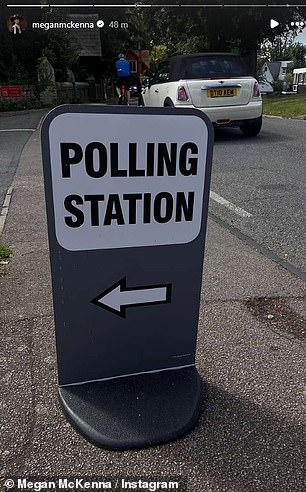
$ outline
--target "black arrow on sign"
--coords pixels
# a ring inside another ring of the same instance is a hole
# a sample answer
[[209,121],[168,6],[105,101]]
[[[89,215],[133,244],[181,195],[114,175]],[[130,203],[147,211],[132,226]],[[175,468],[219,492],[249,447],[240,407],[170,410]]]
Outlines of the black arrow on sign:
[[126,277],[124,277],[91,301],[92,303],[109,311],[124,318],[126,315],[126,307],[132,307],[169,303],[171,302],[172,284],[155,285],[151,286],[128,288],[126,286]]

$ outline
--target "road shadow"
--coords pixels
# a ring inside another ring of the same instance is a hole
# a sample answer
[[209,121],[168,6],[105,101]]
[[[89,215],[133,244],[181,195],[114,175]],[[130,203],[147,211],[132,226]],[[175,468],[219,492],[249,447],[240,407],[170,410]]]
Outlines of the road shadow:
[[[302,424],[288,419],[279,417],[271,412],[266,408],[254,404],[246,398],[238,398],[224,391],[216,386],[203,383],[203,389],[204,401],[200,419],[197,426],[189,437],[176,442],[171,451],[171,460],[185,460],[190,462],[191,476],[197,477],[201,476],[209,477],[209,482],[215,485],[216,490],[239,492],[265,491],[274,492],[300,492],[304,490],[303,461],[304,445]],[[198,490],[192,486],[189,490]],[[187,446],[186,440],[190,440]]]
[[292,137],[281,134],[275,133],[270,130],[263,129],[256,137],[247,137],[243,135],[239,128],[215,128],[215,144],[221,143],[225,142],[229,144],[238,144],[245,145],[250,143],[258,145],[263,145],[280,142],[292,141],[294,140]]

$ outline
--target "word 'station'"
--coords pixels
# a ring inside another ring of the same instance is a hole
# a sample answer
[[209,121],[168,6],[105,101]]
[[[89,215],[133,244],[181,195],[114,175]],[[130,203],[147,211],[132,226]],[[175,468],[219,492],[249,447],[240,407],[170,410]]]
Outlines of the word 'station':
[[[201,227],[203,192],[203,177],[205,172],[206,150],[201,142],[205,125],[200,125],[201,139],[197,138],[199,123],[198,118],[189,115],[191,130],[186,136],[178,131],[179,138],[175,137],[166,143],[163,140],[163,134],[170,123],[169,117],[160,118],[153,115],[131,115],[134,125],[125,128],[125,137],[118,142],[114,137],[116,133],[110,131],[113,126],[111,114],[106,116],[110,123],[101,131],[94,125],[95,114],[88,114],[89,123],[87,127],[80,128],[79,138],[70,138],[69,130],[61,131],[66,115],[57,116],[50,126],[50,145],[52,149],[52,175],[56,234],[58,242],[65,248],[70,250],[111,248],[185,243],[194,240],[199,233]],[[142,137],[143,126],[151,125],[150,140]],[[198,123],[194,126],[195,136],[192,131],[193,123]],[[156,118],[159,124],[153,125]]]

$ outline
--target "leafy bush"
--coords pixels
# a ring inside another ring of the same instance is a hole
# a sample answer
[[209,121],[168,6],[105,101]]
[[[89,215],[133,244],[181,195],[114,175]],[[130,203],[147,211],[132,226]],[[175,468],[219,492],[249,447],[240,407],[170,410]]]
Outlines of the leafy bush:
[[283,91],[283,81],[278,79],[272,82],[272,86],[274,90],[275,93],[279,93]]
[[28,100],[0,100],[0,112],[31,109],[39,109],[47,106],[43,104],[38,100],[36,99],[30,99]]

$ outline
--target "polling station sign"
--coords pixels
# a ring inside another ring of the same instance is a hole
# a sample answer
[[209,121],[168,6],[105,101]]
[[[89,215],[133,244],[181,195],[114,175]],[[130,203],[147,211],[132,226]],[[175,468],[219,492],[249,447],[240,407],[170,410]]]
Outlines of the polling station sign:
[[142,113],[119,116],[115,113],[108,113],[102,122],[100,113],[61,113],[50,123],[49,138],[56,237],[62,247],[71,251],[180,244],[193,241],[198,235],[201,228],[204,188],[204,180],[206,156],[207,127],[204,120],[192,114],[177,117],[174,125],[173,116]]
[[212,125],[206,116],[198,110],[167,108],[146,108],[94,105],[60,106],[47,115],[42,126],[42,145],[54,306],[60,400],[67,416],[88,439],[99,445],[122,449],[161,443],[183,434],[193,426],[199,416],[201,385],[195,366],[195,357],[209,191],[213,138]]
[[42,130],[42,143],[57,345],[59,384],[65,385],[174,368],[194,366],[197,328],[208,202],[213,133],[211,123],[200,111],[163,108],[127,108],[98,105],[60,106],[46,116]]

